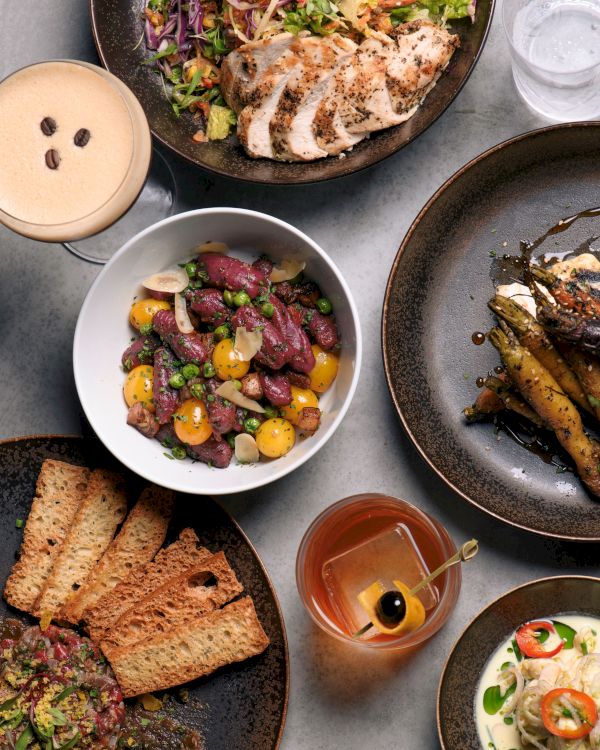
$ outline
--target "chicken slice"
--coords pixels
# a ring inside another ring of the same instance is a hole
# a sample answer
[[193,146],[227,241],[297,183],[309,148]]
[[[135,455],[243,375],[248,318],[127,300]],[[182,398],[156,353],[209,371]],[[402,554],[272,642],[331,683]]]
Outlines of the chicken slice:
[[[365,138],[368,132],[350,133],[345,126],[338,110],[338,101],[326,92],[319,103],[314,116],[312,127],[318,147],[330,155],[338,154],[352,147]],[[330,79],[328,89],[329,89],[334,79]]]
[[221,67],[221,90],[226,101],[233,110],[239,113],[247,104],[256,103],[256,90],[266,76],[274,76],[282,66],[287,68],[290,48],[297,38],[291,33],[282,33],[270,39],[265,39],[245,45],[230,53],[225,59]]
[[420,19],[398,26],[390,36],[395,40],[397,49],[391,53],[386,46],[387,72],[387,85],[395,112],[405,112],[413,110],[433,87],[450,60],[460,42],[458,35],[450,35],[446,30],[428,21]]
[[303,161],[324,157],[329,153],[321,148],[317,142],[312,127],[316,112],[325,90],[337,67],[344,60],[352,56],[357,47],[354,42],[338,35],[322,38],[309,37],[301,40],[299,53],[302,63],[289,78],[271,122],[270,128],[273,150],[277,158],[282,160]]
[[256,158],[262,157],[275,158],[272,146],[269,126],[289,77],[295,69],[301,66],[295,56],[289,56],[287,70],[279,70],[274,74],[265,76],[255,88],[256,105],[250,104],[244,107],[238,116],[237,134],[240,141],[249,155]]

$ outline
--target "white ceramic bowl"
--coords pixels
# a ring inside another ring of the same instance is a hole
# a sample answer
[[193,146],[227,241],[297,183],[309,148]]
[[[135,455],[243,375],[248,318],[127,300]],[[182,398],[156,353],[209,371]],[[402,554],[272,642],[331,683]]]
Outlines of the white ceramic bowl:
[[[136,235],[119,250],[101,272],[88,293],[81,310],[75,332],[73,357],[76,387],[86,415],[95,432],[108,449],[132,471],[157,484],[187,493],[218,495],[250,490],[281,478],[305,462],[320,449],[333,434],[344,416],[355,392],[361,364],[362,345],[359,321],[351,293],[336,266],[320,247],[305,235],[285,222],[258,212],[229,208],[209,208],[179,214],[161,221]],[[342,341],[339,372],[334,384],[320,399],[323,412],[321,427],[315,435],[299,441],[285,457],[252,465],[238,465],[234,458],[228,469],[217,469],[189,460],[169,460],[165,455],[166,449],[157,441],[147,439],[126,423],[127,409],[121,392],[125,376],[121,367],[121,356],[133,336],[127,317],[133,298],[145,294],[139,282],[149,275],[192,257],[194,247],[207,240],[223,241],[230,247],[232,255],[251,261],[264,252],[275,261],[292,254],[306,261],[306,277],[318,283],[324,295],[332,301]]]

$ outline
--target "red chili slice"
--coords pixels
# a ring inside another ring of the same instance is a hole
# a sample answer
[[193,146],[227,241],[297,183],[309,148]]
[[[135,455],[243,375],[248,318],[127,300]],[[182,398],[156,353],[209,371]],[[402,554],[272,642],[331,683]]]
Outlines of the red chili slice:
[[[598,712],[594,700],[585,693],[567,688],[558,688],[550,691],[543,696],[541,703],[541,714],[544,725],[549,732],[558,737],[569,739],[580,739],[587,736],[598,721]],[[560,699],[565,697],[575,710],[581,723],[580,727],[559,727],[558,722],[561,718],[568,715],[568,710]]]
[[541,631],[546,631],[551,635],[556,634],[556,631],[552,623],[544,621],[535,621],[523,625],[516,633],[516,641],[519,648],[524,655],[531,658],[546,658],[554,656],[563,648],[564,644],[561,639],[559,643],[555,648],[544,648],[545,644],[540,643],[538,639]]

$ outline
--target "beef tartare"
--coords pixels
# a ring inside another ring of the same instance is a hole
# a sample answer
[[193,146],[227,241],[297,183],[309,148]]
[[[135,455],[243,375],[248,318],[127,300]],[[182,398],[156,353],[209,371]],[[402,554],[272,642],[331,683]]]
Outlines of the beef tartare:
[[0,643],[0,747],[36,750],[66,750],[82,748],[116,748],[125,714],[121,692],[109,666],[99,650],[89,639],[80,636],[72,631],[50,625],[42,631],[39,626],[27,627],[15,621],[3,623],[2,639]]

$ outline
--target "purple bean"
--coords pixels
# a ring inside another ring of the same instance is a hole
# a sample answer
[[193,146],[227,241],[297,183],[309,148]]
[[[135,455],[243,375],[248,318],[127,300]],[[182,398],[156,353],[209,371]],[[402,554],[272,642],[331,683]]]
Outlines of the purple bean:
[[330,350],[340,342],[335,320],[331,314],[326,316],[315,310],[307,310],[307,314],[306,318],[309,332],[310,332],[319,346],[325,350]]
[[207,410],[210,423],[214,431],[220,434],[225,434],[231,431],[235,426],[237,415],[236,406],[214,393],[221,383],[214,378],[206,381],[206,387],[207,393],[214,397],[206,401]]
[[202,334],[195,332],[185,334],[180,332],[177,326],[174,312],[167,310],[159,310],[154,316],[152,321],[154,329],[170,347],[181,362],[185,364],[190,363],[201,365],[205,362],[210,360],[214,346],[214,337],[212,333]]
[[264,277],[268,279],[273,269],[274,264],[267,256],[262,256],[254,261],[252,265],[257,270],[264,275]]
[[135,339],[125,351],[122,356],[122,363],[124,368],[128,371],[142,364],[147,364],[153,361],[153,356],[156,349],[159,345],[159,341],[157,337],[152,334],[148,336],[140,336]]
[[260,270],[238,259],[218,254],[207,253],[199,256],[197,263],[199,272],[204,271],[208,277],[208,283],[220,289],[227,289],[234,292],[244,290],[252,299],[268,289],[268,280]]
[[154,354],[154,371],[153,386],[155,413],[159,424],[167,424],[180,404],[180,392],[169,385],[169,380],[176,371],[176,367],[174,366],[175,358],[172,352],[167,347],[159,347]]
[[288,345],[288,364],[294,370],[305,373],[309,372],[315,367],[315,358],[312,352],[309,338],[304,331],[293,319],[289,313],[287,307],[275,295],[271,294],[268,299],[275,309],[271,321],[280,332]]
[[259,364],[276,370],[281,368],[287,361],[289,350],[284,337],[271,321],[266,318],[255,308],[249,305],[244,305],[238,309],[232,319],[232,324],[234,331],[243,326],[249,331],[257,329],[262,330],[263,343],[261,348],[255,357],[255,361]]
[[272,373],[260,372],[260,379],[264,395],[271,404],[275,406],[281,406],[289,404],[292,400],[290,382],[287,376],[282,373]]
[[229,320],[231,311],[224,303],[222,294],[219,290],[211,288],[192,290],[185,295],[187,299],[191,310],[198,315],[201,321],[216,327],[225,323]]
[[231,448],[226,440],[216,440],[213,436],[200,445],[187,446],[188,454],[192,457],[216,468],[225,468],[229,466],[233,453]]

